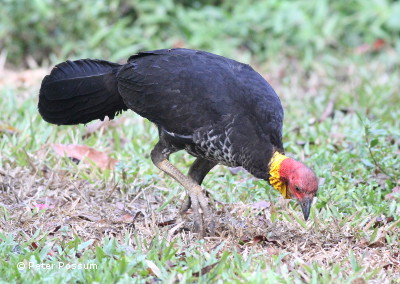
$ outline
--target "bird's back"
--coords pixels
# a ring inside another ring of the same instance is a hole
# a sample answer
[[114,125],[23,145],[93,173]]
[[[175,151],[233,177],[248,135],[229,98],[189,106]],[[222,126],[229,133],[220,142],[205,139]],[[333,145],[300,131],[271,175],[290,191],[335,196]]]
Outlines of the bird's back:
[[242,114],[252,116],[261,124],[265,124],[264,119],[270,120],[271,115],[276,116],[272,120],[278,122],[276,126],[280,129],[283,113],[279,99],[269,84],[255,71],[249,66],[224,57],[201,51],[182,49],[165,49],[140,53],[131,57],[128,62],[117,74],[119,90],[125,104],[136,112],[170,131],[186,135],[192,134],[195,129],[218,122],[226,115]]

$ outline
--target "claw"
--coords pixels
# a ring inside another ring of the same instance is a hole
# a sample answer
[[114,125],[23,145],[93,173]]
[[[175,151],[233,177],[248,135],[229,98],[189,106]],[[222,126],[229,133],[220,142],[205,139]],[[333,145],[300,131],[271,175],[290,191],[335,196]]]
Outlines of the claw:
[[210,232],[210,236],[214,236],[215,234],[215,222],[216,221],[212,220],[210,222],[209,228]]
[[[193,214],[194,232],[199,233],[204,238],[206,231],[204,228],[207,228],[206,224],[208,219],[210,221],[208,227],[209,232],[212,237],[215,233],[215,221],[211,218],[210,211],[208,207],[208,202],[204,195],[202,190],[198,191],[199,190],[193,190],[193,194],[193,199],[190,196],[192,193],[189,193],[189,195],[184,201],[181,206],[180,213],[184,218],[184,215],[190,207],[193,207]],[[193,204],[192,200],[197,200],[197,205]],[[197,206],[198,210],[195,209]],[[198,214],[195,213],[198,212]]]
[[190,209],[191,205],[191,200],[189,196],[187,196],[183,202],[180,209],[180,214],[183,215]]
[[[193,211],[194,229],[195,233],[196,231],[202,239],[205,235],[207,226],[206,225],[209,221],[208,227],[210,234],[214,236],[215,228],[215,222],[211,217],[210,210],[208,207],[208,203],[206,198],[201,187],[197,185],[189,188],[189,195]],[[187,202],[185,201],[181,209],[186,209]],[[200,212],[201,209],[201,214]]]

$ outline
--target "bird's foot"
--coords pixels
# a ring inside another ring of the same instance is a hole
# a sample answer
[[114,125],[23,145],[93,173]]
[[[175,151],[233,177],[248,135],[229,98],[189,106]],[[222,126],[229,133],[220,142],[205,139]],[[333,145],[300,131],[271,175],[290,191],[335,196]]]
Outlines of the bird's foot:
[[211,215],[207,200],[205,196],[202,188],[198,185],[193,185],[189,190],[188,196],[183,203],[180,211],[183,216],[189,208],[192,207],[193,213],[194,230],[202,239],[206,233],[206,225],[208,221],[208,227],[210,235],[214,235],[215,229],[215,223]]

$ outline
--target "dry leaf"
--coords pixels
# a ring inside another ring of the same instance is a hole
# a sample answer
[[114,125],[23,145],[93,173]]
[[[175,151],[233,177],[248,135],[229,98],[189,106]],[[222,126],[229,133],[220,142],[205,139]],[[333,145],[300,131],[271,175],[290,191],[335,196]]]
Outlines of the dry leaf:
[[32,242],[30,245],[31,249],[35,250],[39,247],[37,243],[36,242]]
[[392,221],[394,221],[394,217],[393,216],[389,216],[388,218],[387,216],[386,223],[394,222]]
[[52,147],[60,156],[67,156],[72,159],[76,159],[79,161],[84,160],[85,162],[85,157],[96,164],[96,165],[102,169],[113,169],[118,161],[108,156],[106,153],[98,151],[90,147],[83,145],[71,144],[65,145],[67,144],[53,144]]
[[117,218],[112,221],[115,223],[132,223],[135,219],[140,213],[141,212],[138,212],[134,215],[128,212],[124,212],[124,214]]
[[386,194],[385,199],[387,200],[389,200],[387,199],[392,200],[396,199],[397,198],[395,197],[400,198],[400,186],[397,186],[392,189],[392,193]]
[[375,241],[369,244],[368,247],[372,248],[376,248],[385,247],[386,245],[386,240],[385,236],[382,236],[380,237]]
[[268,241],[266,237],[262,235],[258,235],[253,238],[253,242],[256,243],[264,242]]
[[200,277],[198,276],[203,275],[210,272],[219,262],[217,262],[215,263],[204,267],[199,271],[201,272],[197,272],[193,273],[193,276],[196,277]]
[[355,49],[355,53],[358,54],[364,54],[370,52],[378,51],[382,49],[385,45],[386,44],[384,40],[382,39],[376,39],[373,44],[363,44],[359,46]]
[[160,222],[156,224],[160,227],[163,227],[171,225],[176,224],[176,219],[172,219],[164,222]]
[[[38,243],[34,242],[33,242],[28,246],[33,250],[35,250],[39,248],[39,247]],[[49,251],[48,251],[47,255],[49,256],[53,256],[57,253],[51,250]]]
[[385,45],[385,41],[382,39],[377,39],[373,44],[373,50],[376,51],[382,49]]

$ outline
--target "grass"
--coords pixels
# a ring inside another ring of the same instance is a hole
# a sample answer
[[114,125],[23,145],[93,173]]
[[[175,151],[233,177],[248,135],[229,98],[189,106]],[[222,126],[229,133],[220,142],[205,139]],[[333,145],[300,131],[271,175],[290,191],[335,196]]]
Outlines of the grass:
[[393,47],[399,52],[400,46],[399,34],[400,30],[400,3],[395,0],[378,0],[366,2],[362,0],[310,1],[257,1],[253,0],[231,1],[210,0],[204,1],[175,1],[167,0],[153,1],[99,0],[95,3],[60,0],[34,1],[28,0],[5,0],[0,11],[0,46],[5,49],[0,51],[0,63],[3,56],[7,56],[7,61],[19,66],[23,64],[29,66],[51,62],[56,63],[59,58],[106,58],[112,61],[123,60],[137,51],[156,49],[163,47],[186,47],[206,50],[242,60],[252,59],[261,62],[269,59],[290,56],[302,59],[304,67],[333,52],[341,54],[355,48],[380,42]]
[[[204,184],[216,202],[213,206],[217,227],[217,236],[199,240],[191,233],[191,213],[186,220],[174,220],[184,196],[182,188],[168,177],[161,174],[150,161],[149,154],[157,139],[156,128],[132,112],[127,112],[118,117],[119,125],[111,125],[86,136],[86,126],[59,127],[45,123],[36,111],[37,96],[40,80],[47,70],[4,73],[0,94],[0,128],[0,279],[6,282],[25,283],[35,281],[60,283],[69,282],[132,282],[136,283],[177,282],[291,283],[295,282],[330,283],[396,282],[400,277],[400,195],[388,196],[399,182],[400,124],[399,69],[387,58],[350,58],[314,64],[311,70],[303,70],[302,65],[290,58],[279,63],[271,61],[257,67],[271,83],[281,98],[285,109],[284,141],[287,153],[311,166],[320,178],[320,189],[308,222],[303,221],[300,209],[294,201],[285,201],[265,183],[242,171],[234,175],[225,167],[217,167],[207,177]],[[76,164],[67,158],[61,158],[49,147],[54,143],[79,143],[107,152],[119,161],[115,170],[101,170],[94,165],[83,163]],[[177,153],[171,158],[174,164],[186,171],[194,159],[184,153]],[[38,210],[34,204],[48,204],[50,208]],[[26,267],[19,270],[18,263]]]

